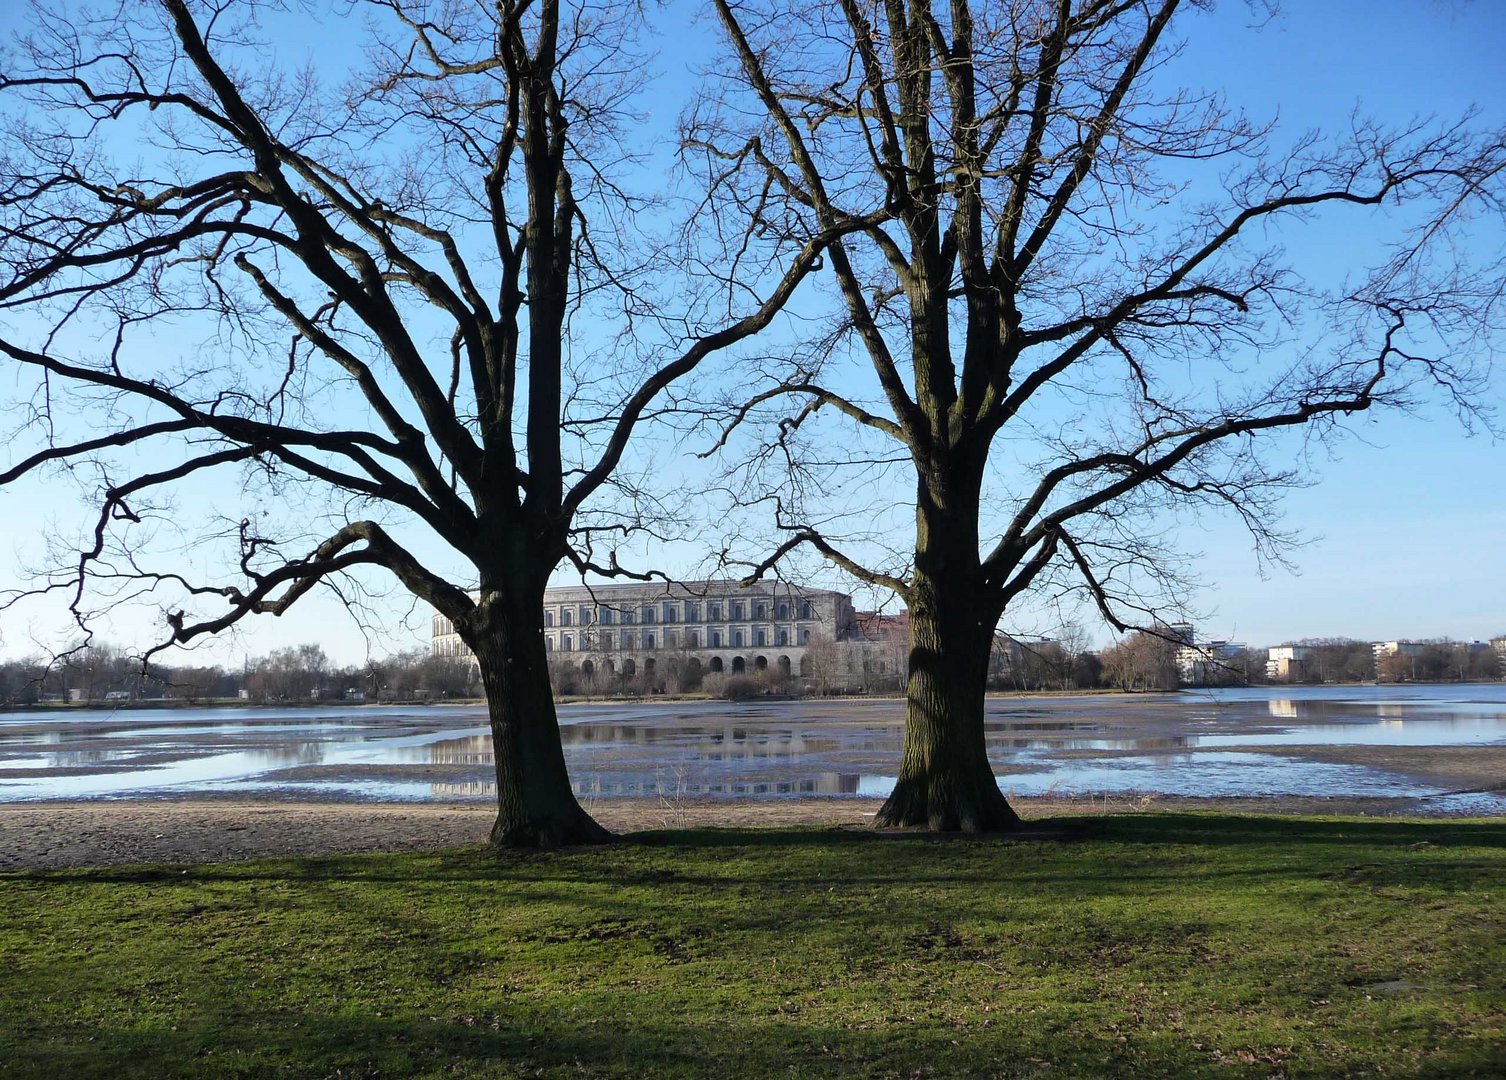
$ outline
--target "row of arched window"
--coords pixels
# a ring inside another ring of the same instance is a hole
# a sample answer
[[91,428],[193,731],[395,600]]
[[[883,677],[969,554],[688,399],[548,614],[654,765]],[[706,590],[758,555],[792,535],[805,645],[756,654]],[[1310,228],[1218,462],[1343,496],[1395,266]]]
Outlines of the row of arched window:
[[625,630],[618,632],[602,630],[545,634],[546,647],[551,651],[590,651],[598,649],[653,650],[660,648],[702,648],[787,647],[793,644],[808,645],[812,636],[809,628],[801,628],[797,635],[784,628],[771,632],[764,628],[755,628],[750,634],[740,627],[727,631],[722,628],[712,628],[703,635],[699,630],[688,630],[682,636],[679,631]]
[[644,604],[635,608],[585,605],[549,605],[544,612],[545,627],[633,625],[651,625],[657,623],[742,622],[750,619],[755,622],[784,621],[793,618],[808,620],[815,618],[815,610],[811,601],[712,601],[665,601],[659,604]]
[[[704,667],[705,671],[715,674],[728,673],[741,674],[749,670],[758,671],[768,670],[771,666],[768,657],[759,654],[751,659],[741,656],[734,656],[729,664],[720,657],[712,657]],[[609,659],[601,662],[602,673],[631,676],[637,673],[637,665],[632,658],[621,660],[621,666]],[[782,675],[789,676],[794,669],[790,656],[779,656],[773,665]],[[596,662],[588,659],[579,664],[581,673],[589,677],[597,673]],[[653,675],[656,665],[652,658],[644,660],[644,672]],[[691,658],[687,665],[689,670],[700,671],[704,668],[698,659]]]

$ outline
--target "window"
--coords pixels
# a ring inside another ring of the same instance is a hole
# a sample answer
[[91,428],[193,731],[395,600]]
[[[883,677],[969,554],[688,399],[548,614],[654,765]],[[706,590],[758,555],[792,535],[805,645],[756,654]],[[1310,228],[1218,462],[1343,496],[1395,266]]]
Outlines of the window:
[[754,618],[759,621],[767,619],[767,605],[761,602],[755,605]]
[[814,617],[812,605],[809,601],[802,601],[800,619],[810,619]]
[[666,602],[662,606],[661,621],[667,623],[675,622],[677,614],[675,604]]
[[800,632],[800,642],[802,645],[809,644],[810,638],[810,629],[802,629]]
[[699,648],[700,644],[700,636],[698,631],[691,630],[688,635],[688,643],[690,648]]
[[789,604],[781,602],[778,606],[778,619],[783,620],[788,619],[789,615]]
[[561,651],[567,652],[572,650],[572,635],[568,634],[563,634],[561,637]]
[[551,629],[554,625],[554,613],[551,609],[544,612],[544,626]]
[[745,605],[740,602],[734,602],[731,606],[731,619],[734,621],[742,621],[744,618]]
[[720,602],[709,602],[707,605],[707,621],[719,621],[721,617],[722,606]]
[[642,609],[641,614],[641,622],[645,624],[651,624],[655,621],[654,617],[655,613],[652,606],[645,605]]
[[699,603],[687,602],[685,605],[685,622],[696,622],[700,621],[699,608]]
[[756,646],[765,646],[767,642],[766,630],[760,627],[754,630],[754,642]]
[[545,635],[546,652],[552,652],[554,648],[554,640],[552,636]]
[[591,620],[591,608],[587,605],[579,605],[579,619],[580,625],[588,625]]
[[561,610],[561,626],[568,626],[572,625],[572,618],[570,610],[566,608]]
[[621,647],[624,649],[631,649],[633,645],[633,635],[631,631],[625,630],[621,634]]
[[678,632],[674,630],[668,630],[665,636],[665,646],[671,648],[675,647],[679,644]]
[[624,610],[622,613],[622,621],[623,625],[634,625],[637,621],[637,613],[630,610]]
[[732,645],[739,648],[743,647],[745,643],[743,630],[737,629],[732,632]]
[[787,630],[782,629],[778,631],[777,640],[779,646],[787,646],[789,643],[789,635]]
[[599,611],[599,622],[603,625],[613,625],[614,621],[614,612],[609,608],[601,608]]
[[645,631],[643,634],[643,639],[642,648],[651,650],[655,648],[655,634],[651,631]]
[[709,647],[716,648],[721,646],[721,634],[720,630],[711,630],[709,633]]

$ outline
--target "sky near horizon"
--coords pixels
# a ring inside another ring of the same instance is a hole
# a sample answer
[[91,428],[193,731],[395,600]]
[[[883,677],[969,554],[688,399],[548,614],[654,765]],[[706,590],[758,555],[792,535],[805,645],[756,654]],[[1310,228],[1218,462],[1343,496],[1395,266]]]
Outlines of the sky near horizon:
[[[1264,645],[1308,637],[1345,636],[1366,639],[1450,637],[1475,640],[1506,632],[1506,446],[1481,428],[1470,438],[1457,420],[1437,408],[1417,415],[1361,419],[1307,488],[1287,495],[1285,524],[1309,539],[1292,557],[1296,573],[1277,565],[1260,573],[1248,538],[1230,521],[1218,519],[1181,528],[1182,547],[1201,554],[1195,573],[1206,584],[1195,601],[1202,636]],[[1428,3],[1310,0],[1252,29],[1257,12],[1237,2],[1191,19],[1178,76],[1191,87],[1220,90],[1258,120],[1278,115],[1287,132],[1344,124],[1354,110],[1394,124],[1419,116],[1453,117],[1477,106],[1481,126],[1506,127],[1506,5],[1490,2]],[[249,620],[235,638],[205,647],[200,659],[224,662],[307,641],[318,641],[336,662],[357,662],[367,654],[427,645],[428,617],[400,595],[381,600],[396,627],[384,636],[368,640],[332,599],[309,598],[284,619]],[[74,521],[79,505],[56,484],[30,483],[0,490],[0,591],[17,582],[19,565],[40,558],[40,537],[51,525]],[[0,614],[0,658],[26,653],[46,616]],[[119,643],[143,644],[152,630],[143,614],[119,614],[101,635]],[[1315,257],[1342,268],[1351,238],[1330,230]],[[663,49],[659,81],[674,101],[682,52]],[[285,43],[292,64],[319,54],[302,41]],[[0,38],[18,24],[18,4],[0,9]],[[1497,409],[1506,404],[1499,375],[1490,390]],[[13,387],[0,368],[0,400]],[[695,8],[683,2],[670,9],[671,17]],[[710,32],[703,22],[683,32],[693,35]],[[1094,625],[1099,642],[1108,641],[1107,628]],[[851,587],[833,576],[823,584]],[[11,461],[0,449],[0,468]]]

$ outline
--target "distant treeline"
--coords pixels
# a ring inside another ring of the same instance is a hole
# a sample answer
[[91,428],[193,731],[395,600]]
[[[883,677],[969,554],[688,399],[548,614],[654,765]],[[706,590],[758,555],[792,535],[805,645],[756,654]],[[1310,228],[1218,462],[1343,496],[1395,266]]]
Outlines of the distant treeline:
[[[259,703],[319,701],[400,701],[481,698],[483,691],[474,665],[468,658],[435,656],[423,648],[404,651],[354,666],[332,665],[319,645],[308,644],[249,659],[238,667],[142,664],[138,656],[109,644],[98,644],[50,661],[34,658],[0,662],[0,707],[63,703],[252,701]],[[989,678],[989,689],[1029,691],[1109,689],[1169,690],[1188,685],[1256,685],[1272,681],[1292,683],[1488,681],[1503,678],[1502,657],[1493,649],[1448,640],[1408,643],[1408,650],[1377,659],[1371,642],[1340,638],[1308,639],[1292,643],[1308,650],[1290,678],[1268,681],[1264,650],[1242,649],[1200,664],[1194,681],[1178,666],[1176,642],[1138,632],[1099,652],[1067,640],[998,649]],[[716,674],[669,656],[660,666],[551,670],[556,692],[567,695],[698,693],[737,699],[765,694],[893,693],[902,689],[903,649],[887,672],[843,673],[819,646],[811,647],[802,679],[774,671]]]
[[432,656],[428,650],[413,649],[351,667],[331,664],[321,647],[311,644],[276,650],[235,667],[150,664],[144,668],[139,657],[109,644],[97,644],[50,661],[36,658],[0,662],[0,705],[13,706],[43,703],[106,703],[118,701],[167,701],[189,703],[230,699],[269,702],[332,700],[377,701],[475,697],[482,693],[472,665],[467,660]]

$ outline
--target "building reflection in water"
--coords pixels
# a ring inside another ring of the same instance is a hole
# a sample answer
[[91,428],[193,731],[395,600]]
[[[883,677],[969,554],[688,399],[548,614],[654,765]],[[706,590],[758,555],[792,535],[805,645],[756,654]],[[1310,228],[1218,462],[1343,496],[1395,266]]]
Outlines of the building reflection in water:
[[[824,773],[817,776],[794,780],[697,782],[670,775],[649,779],[616,780],[597,777],[573,782],[572,787],[577,797],[660,797],[818,795],[854,795],[858,793],[860,774]],[[435,782],[431,787],[433,798],[453,800],[489,799],[496,797],[495,781]]]

